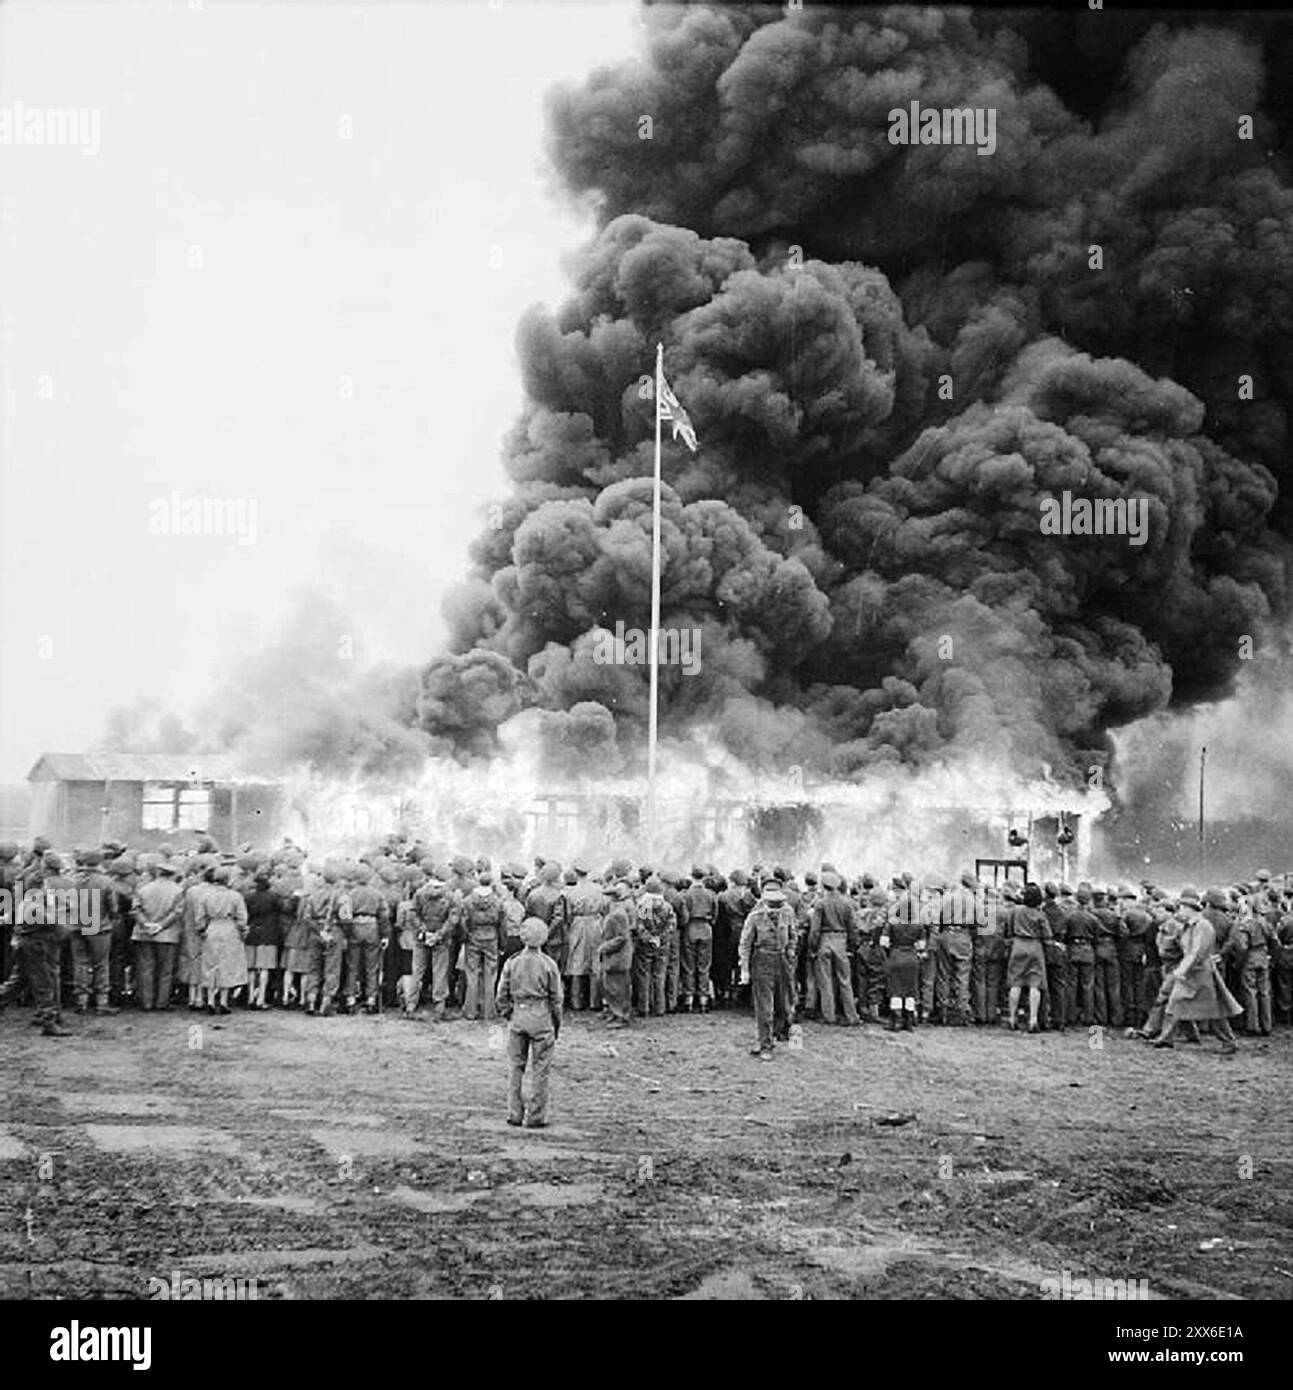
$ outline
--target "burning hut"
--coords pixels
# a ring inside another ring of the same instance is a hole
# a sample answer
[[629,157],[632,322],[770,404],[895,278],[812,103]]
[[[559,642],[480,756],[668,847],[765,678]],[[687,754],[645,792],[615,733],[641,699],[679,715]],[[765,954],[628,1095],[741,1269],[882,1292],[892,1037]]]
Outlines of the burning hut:
[[136,849],[195,842],[206,833],[223,846],[267,845],[277,836],[282,793],[272,778],[250,772],[228,755],[186,755],[95,753],[44,753],[27,775],[32,790],[30,825],[32,835],[43,835],[59,846],[96,844],[113,837]]

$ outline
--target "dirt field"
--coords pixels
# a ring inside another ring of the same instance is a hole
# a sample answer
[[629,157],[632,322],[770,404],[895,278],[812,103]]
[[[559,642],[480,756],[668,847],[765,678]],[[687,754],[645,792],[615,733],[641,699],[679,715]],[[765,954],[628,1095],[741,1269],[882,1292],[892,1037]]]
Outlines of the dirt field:
[[753,1021],[745,1014],[663,1019],[617,1034],[584,1017],[570,1020],[557,1049],[551,1129],[525,1132],[505,1126],[502,1033],[485,1023],[407,1024],[395,1017],[316,1020],[283,1011],[215,1019],[189,1013],[72,1020],[77,1038],[43,1039],[17,1008],[0,1015],[3,1099],[0,1128],[0,1296],[145,1296],[149,1277],[256,1277],[258,1297],[1040,1298],[1043,1278],[1148,1279],[1152,1297],[1289,1298],[1293,1292],[1290,1032],[1242,1044],[1238,1058],[1222,1059],[1212,1041],[1163,1053],[1110,1035],[1096,1048],[1082,1032],[1034,1037],[983,1030],[923,1029],[910,1035],[805,1024],[801,1051],[780,1046],[771,1065],[747,1055]]

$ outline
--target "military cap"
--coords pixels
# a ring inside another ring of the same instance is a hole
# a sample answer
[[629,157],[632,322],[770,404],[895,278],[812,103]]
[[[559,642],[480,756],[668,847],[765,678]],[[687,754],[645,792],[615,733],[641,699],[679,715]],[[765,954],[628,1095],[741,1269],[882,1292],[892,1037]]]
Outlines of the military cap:
[[883,889],[876,887],[869,890],[869,903],[873,906],[883,906],[887,904],[887,895]]
[[1124,884],[1118,886],[1117,895],[1119,899],[1135,899],[1139,895],[1128,885]]
[[506,866],[503,871],[506,876],[518,881],[523,880],[526,876],[526,871],[523,865],[516,861],[513,861]]
[[1269,870],[1262,869],[1257,872],[1256,877],[1257,882],[1265,884],[1270,882],[1271,875]]
[[1093,895],[1092,886],[1088,883],[1084,881],[1077,886],[1076,897],[1079,902],[1091,902]]
[[33,841],[32,852],[35,854],[42,854],[46,851],[52,848],[52,843],[49,839],[42,835],[37,835]]
[[877,887],[877,882],[873,875],[869,873],[864,873],[861,882],[863,888],[869,891]]
[[702,879],[705,875],[705,870],[698,865],[693,864],[691,871],[691,877],[694,879]]
[[774,867],[772,873],[774,878],[784,884],[789,879],[790,875],[786,869],[779,865]]
[[1073,897],[1075,891],[1072,885],[1066,882],[1060,883],[1059,892],[1061,897]]
[[747,877],[746,872],[738,868],[733,870],[728,877],[731,884],[738,886],[744,886],[747,881]]
[[93,850],[86,850],[81,852],[81,863],[88,867],[96,867],[101,865],[103,861],[103,856],[99,851]]
[[582,876],[588,874],[589,870],[587,863],[583,858],[576,858],[573,862],[571,866],[572,871],[577,875]]
[[174,877],[178,875],[179,871],[177,867],[172,863],[166,860],[162,860],[154,866],[154,872]]
[[646,879],[644,886],[644,893],[659,895],[663,893],[663,884],[658,876],[653,874]]
[[1200,894],[1196,888],[1188,885],[1181,889],[1178,895],[1179,904],[1200,908],[1202,904]]
[[1218,887],[1209,887],[1205,894],[1205,900],[1210,907],[1224,909],[1228,904],[1228,898],[1225,890]]
[[839,875],[832,871],[825,871],[822,876],[822,883],[825,888],[829,890],[838,890],[842,885],[842,881]]
[[572,886],[578,882],[578,875],[573,867],[565,871],[561,878],[566,886]]
[[761,886],[764,890],[771,889],[781,889],[782,880],[774,873],[763,876]]
[[[806,871],[804,875],[804,881],[807,886],[816,886],[818,882],[818,878],[816,874],[811,871]],[[824,874],[822,880],[824,885],[828,886],[825,881],[828,876]]]
[[944,878],[939,874],[935,872],[929,872],[924,876],[923,887],[927,890],[933,892],[943,891],[946,886]]
[[1052,899],[1056,899],[1059,894],[1059,889],[1057,884],[1053,881],[1046,881],[1043,885],[1043,891],[1046,897]]

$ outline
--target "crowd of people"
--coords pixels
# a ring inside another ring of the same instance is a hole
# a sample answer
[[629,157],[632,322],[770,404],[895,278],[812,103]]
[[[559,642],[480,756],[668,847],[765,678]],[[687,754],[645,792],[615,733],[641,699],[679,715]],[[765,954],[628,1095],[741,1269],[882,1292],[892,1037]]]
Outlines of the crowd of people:
[[[0,883],[8,892],[11,922],[4,932],[0,1006],[28,997],[45,1034],[65,1035],[64,1008],[110,1014],[131,1005],[145,1011],[298,1008],[315,1015],[389,1009],[410,1020],[494,1019],[503,964],[533,935],[558,969],[564,1010],[601,1014],[612,1029],[671,1013],[753,1008],[758,1032],[753,1051],[764,1058],[801,1018],[848,1026],[1004,1026],[1035,1031],[1101,1024],[1169,1047],[1207,1021],[1231,1051],[1230,1017],[1255,1036],[1293,1018],[1293,885],[1262,870],[1249,882],[1206,888],[1021,882],[982,883],[969,870],[951,882],[937,875],[844,876],[832,864],[797,874],[779,865],[730,870],[696,864],[688,872],[618,859],[601,870],[536,858],[531,866],[458,856],[444,861],[419,843],[395,835],[358,858],[314,861],[289,839],[273,852],[223,853],[208,839],[189,851],[132,852],[118,842],[62,854],[40,838],[25,855],[14,844],[0,844]],[[94,920],[70,921],[52,905],[60,893],[94,896]],[[22,910],[15,895],[49,903],[49,911]]]

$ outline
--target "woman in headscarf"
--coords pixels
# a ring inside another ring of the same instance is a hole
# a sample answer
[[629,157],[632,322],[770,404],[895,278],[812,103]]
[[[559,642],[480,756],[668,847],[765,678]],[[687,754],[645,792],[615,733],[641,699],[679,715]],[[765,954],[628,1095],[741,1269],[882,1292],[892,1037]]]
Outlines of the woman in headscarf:
[[197,930],[202,939],[201,976],[209,1013],[231,1014],[228,1001],[230,991],[248,984],[248,974],[244,942],[248,926],[247,908],[243,897],[230,886],[232,877],[229,868],[209,869],[210,885],[199,899],[197,910]]

